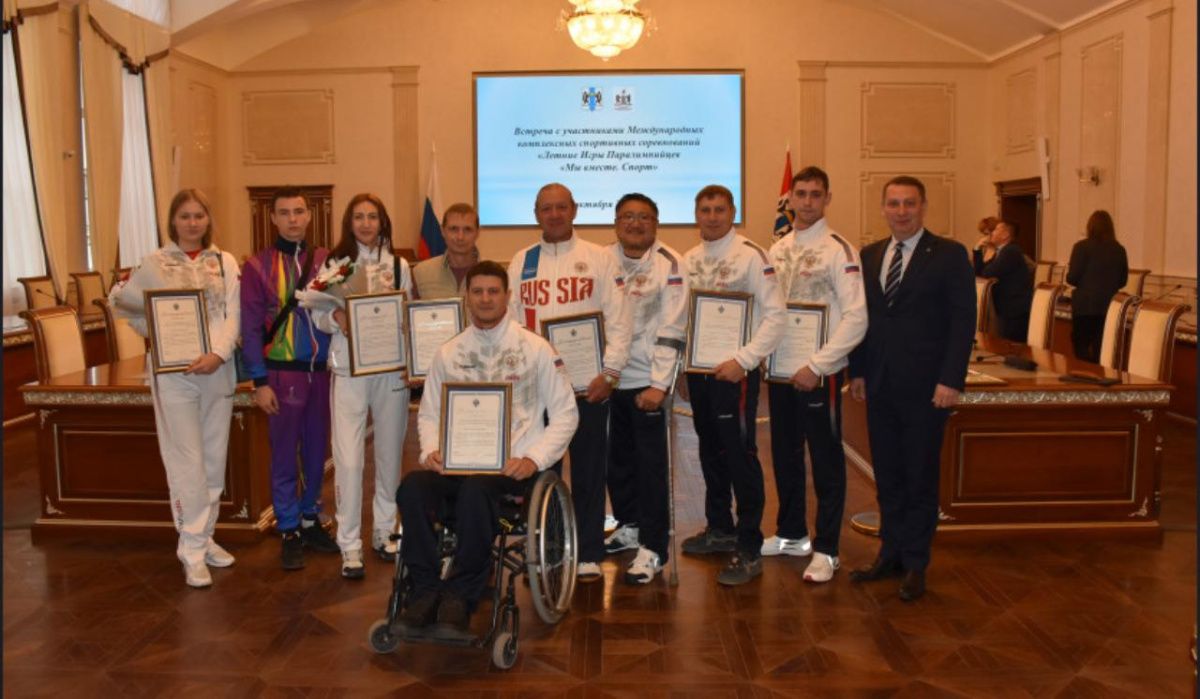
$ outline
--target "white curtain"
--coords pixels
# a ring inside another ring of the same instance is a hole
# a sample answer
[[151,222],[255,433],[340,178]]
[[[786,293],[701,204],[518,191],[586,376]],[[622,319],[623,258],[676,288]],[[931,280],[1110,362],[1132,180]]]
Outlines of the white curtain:
[[107,0],[112,4],[138,16],[164,27],[170,27],[170,0]]
[[123,106],[123,131],[119,233],[120,264],[124,267],[136,265],[159,246],[153,183],[152,179],[142,75],[134,75],[122,70]]
[[37,213],[31,167],[16,74],[13,34],[9,31],[3,34],[3,256],[3,312],[6,326],[10,324],[11,316],[26,308],[24,291],[17,278],[29,276],[40,276],[46,274],[44,250]]

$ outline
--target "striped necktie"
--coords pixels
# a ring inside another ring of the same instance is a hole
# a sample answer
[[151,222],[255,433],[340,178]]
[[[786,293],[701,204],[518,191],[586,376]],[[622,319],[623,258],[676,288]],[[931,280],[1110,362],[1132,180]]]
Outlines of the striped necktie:
[[886,303],[889,307],[893,304],[898,288],[901,277],[902,271],[903,250],[904,242],[897,242],[890,261],[885,283],[884,291],[884,295]]

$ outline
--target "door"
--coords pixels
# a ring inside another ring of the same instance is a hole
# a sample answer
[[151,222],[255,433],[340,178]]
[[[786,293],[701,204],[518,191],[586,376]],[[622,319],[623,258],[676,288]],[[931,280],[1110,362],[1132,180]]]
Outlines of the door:
[[[309,246],[331,248],[333,239],[332,185],[311,185],[295,187],[302,192],[308,201],[312,216],[305,240]],[[284,185],[248,187],[252,221],[254,252],[261,250],[272,244],[276,237],[277,232],[270,219],[273,194]]]

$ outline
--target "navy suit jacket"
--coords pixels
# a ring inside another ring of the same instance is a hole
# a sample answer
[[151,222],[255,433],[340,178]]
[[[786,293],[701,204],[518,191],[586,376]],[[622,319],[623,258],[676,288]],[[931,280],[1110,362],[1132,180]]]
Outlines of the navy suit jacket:
[[1033,292],[1032,272],[1026,263],[1024,254],[1017,245],[1010,243],[1003,246],[990,261],[984,263],[982,259],[982,250],[974,250],[974,271],[979,276],[997,279],[992,291],[992,299],[998,315],[1004,319],[1017,321],[1029,316]]
[[894,396],[930,401],[937,383],[962,391],[973,345],[976,323],[976,297],[973,268],[965,247],[959,242],[935,235],[926,229],[903,275],[892,307],[885,304],[880,275],[890,237],[866,246],[861,253],[869,321],[866,337],[850,356],[850,377],[865,377],[868,396],[875,394],[885,385]]

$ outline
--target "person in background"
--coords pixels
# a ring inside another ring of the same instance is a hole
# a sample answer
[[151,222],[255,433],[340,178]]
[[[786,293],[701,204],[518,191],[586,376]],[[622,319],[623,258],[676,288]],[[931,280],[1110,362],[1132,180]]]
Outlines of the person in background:
[[1113,297],[1128,281],[1128,264],[1126,250],[1116,239],[1113,219],[1106,210],[1097,210],[1090,215],[1086,225],[1086,237],[1075,244],[1072,250],[1066,277],[1067,283],[1075,287],[1071,295],[1072,317],[1072,343],[1076,357],[1091,362],[1097,362],[1099,358],[1104,321],[1108,305]]
[[287,186],[273,194],[271,220],[278,233],[272,245],[251,257],[243,268],[241,294],[243,354],[247,370],[255,388],[254,403],[268,415],[268,435],[271,451],[271,483],[274,512],[282,538],[281,563],[285,571],[304,568],[304,548],[326,553],[339,553],[340,548],[319,522],[325,456],[330,437],[329,376],[326,367],[330,335],[316,328],[308,311],[298,307],[295,291],[303,289],[325,261],[328,251],[322,248],[311,249],[305,238],[312,213],[301,190]]
[[615,209],[616,241],[610,248],[626,281],[627,302],[632,311],[633,329],[629,361],[621,373],[620,386],[612,395],[607,486],[613,510],[620,525],[605,542],[606,555],[629,549],[638,550],[623,577],[628,584],[649,584],[661,570],[669,555],[669,448],[666,422],[671,419],[663,403],[674,385],[676,363],[686,337],[688,289],[682,270],[680,254],[656,240],[658,209],[656,202],[641,193],[629,193],[620,198]]
[[[318,329],[331,334],[329,361],[331,373],[332,448],[335,467],[337,542],[343,559],[341,575],[352,580],[364,578],[361,534],[364,455],[368,413],[374,424],[373,444],[375,480],[371,547],[385,562],[394,560],[396,545],[390,538],[397,524],[396,492],[400,482],[401,451],[407,429],[409,393],[403,370],[351,377],[346,310],[313,310],[313,321]],[[392,252],[392,224],[383,203],[376,195],[361,192],[350,200],[343,216],[341,238],[326,260],[326,269],[333,261],[348,258],[355,261],[354,276],[365,275],[365,293],[399,291],[412,295],[412,276],[407,261]]]
[[457,296],[462,297],[465,293],[464,283],[466,273],[480,258],[477,243],[479,232],[479,219],[476,210],[468,203],[455,203],[446,209],[442,218],[442,230],[447,249],[444,254],[422,261],[413,268],[414,293],[422,299],[446,298]]
[[207,314],[210,351],[196,358],[184,371],[149,375],[158,442],[167,477],[172,514],[179,537],[176,553],[183,566],[187,585],[199,588],[213,584],[209,567],[229,567],[235,558],[212,539],[224,485],[236,378],[233,357],[239,335],[239,271],[235,257],[212,244],[213,226],[209,202],[199,190],[185,189],[176,194],[169,207],[168,224],[169,243],[147,256],[128,278],[110,292],[110,304],[139,333],[148,337],[142,292],[154,289],[202,289]]
[[975,276],[996,279],[992,289],[992,300],[1000,326],[998,335],[1013,342],[1024,344],[1026,340],[1033,289],[1033,276],[1024,254],[1014,242],[1019,233],[1019,228],[1015,222],[1000,219],[988,235],[981,239],[972,252]]

